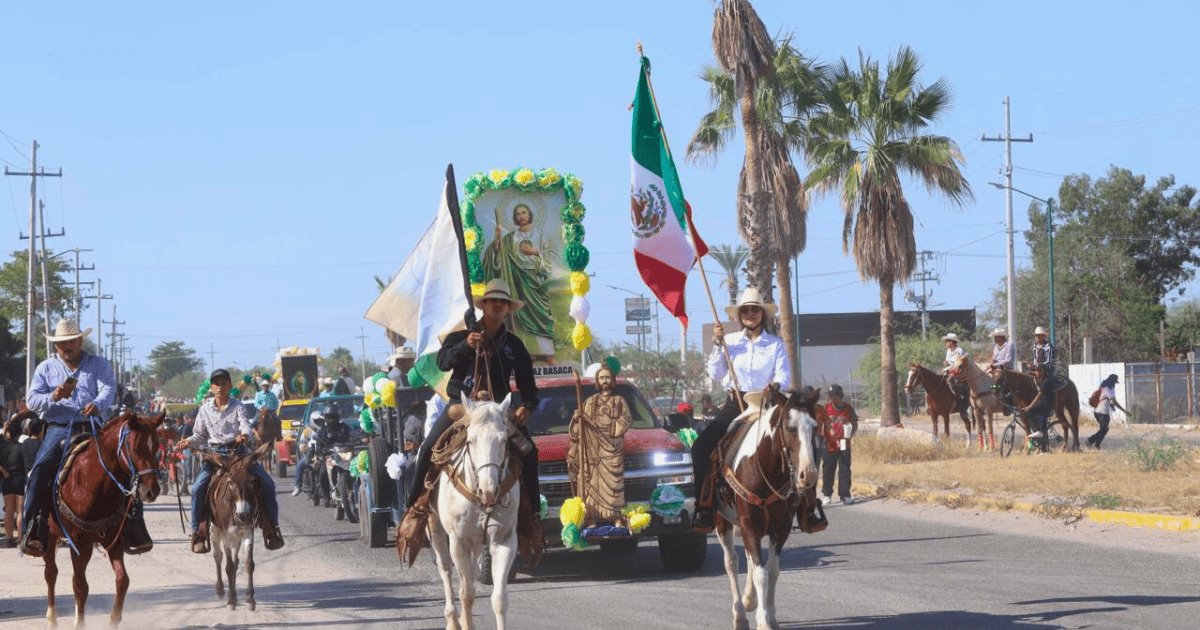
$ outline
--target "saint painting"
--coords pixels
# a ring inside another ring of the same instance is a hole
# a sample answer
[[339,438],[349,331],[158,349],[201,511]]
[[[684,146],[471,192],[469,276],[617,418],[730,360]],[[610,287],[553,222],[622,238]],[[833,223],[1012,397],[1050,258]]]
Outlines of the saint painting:
[[513,313],[510,319],[513,331],[523,342],[533,357],[543,359],[554,356],[553,331],[554,324],[547,283],[550,279],[555,252],[555,243],[536,229],[534,213],[527,203],[518,203],[513,207],[511,215],[514,228],[505,235],[501,227],[500,208],[496,209],[496,236],[483,253],[482,262],[486,278],[505,280],[516,298],[525,302],[525,307]]
[[624,436],[632,424],[632,416],[624,398],[614,391],[615,377],[610,368],[604,367],[596,373],[596,384],[598,392],[585,400],[582,409],[575,412],[570,425],[570,443],[567,460],[570,477],[586,508],[584,524],[588,527],[601,523],[612,523],[624,527],[622,510],[625,506],[624,477]]

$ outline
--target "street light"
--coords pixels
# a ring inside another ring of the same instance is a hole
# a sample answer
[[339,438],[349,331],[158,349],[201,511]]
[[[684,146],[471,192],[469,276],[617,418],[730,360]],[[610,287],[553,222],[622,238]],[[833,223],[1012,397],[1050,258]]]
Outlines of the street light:
[[[643,308],[646,302],[645,299],[644,294],[635,292],[631,290],[613,285],[606,285],[608,288],[625,292],[638,297],[639,299],[639,309]],[[645,352],[643,340],[643,322],[649,320],[637,320],[638,332],[637,336],[639,352]]]
[[[989,182],[990,185],[998,189],[1013,191],[1046,205],[1046,210],[1049,274],[1049,339],[1051,346],[1055,345],[1056,338],[1055,331],[1054,261],[1054,247],[1053,200],[1041,198],[1019,189],[994,182]],[[1010,293],[1013,287],[1010,283]],[[1011,335],[1016,331],[1010,331]]]

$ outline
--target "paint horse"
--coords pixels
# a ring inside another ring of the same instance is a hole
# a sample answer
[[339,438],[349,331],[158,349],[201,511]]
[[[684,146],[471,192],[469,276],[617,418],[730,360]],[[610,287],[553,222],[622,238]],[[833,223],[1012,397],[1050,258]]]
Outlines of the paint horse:
[[[718,493],[716,530],[724,555],[724,564],[733,598],[734,628],[748,628],[747,612],[756,611],[757,628],[777,628],[775,592],[781,551],[791,531],[797,508],[795,499],[816,487],[816,474],[813,449],[813,433],[824,413],[818,402],[820,391],[813,391],[803,398],[795,392],[786,397],[769,388],[759,400],[754,393],[747,395],[748,407],[736,420],[749,423],[739,442],[722,445],[723,453],[720,467],[725,490]],[[738,561],[734,547],[733,528],[740,530],[747,561],[747,579],[745,591],[739,598]]]
[[[1079,391],[1073,382],[1063,376],[1064,384],[1056,390],[1053,407],[1055,416],[1063,423],[1065,430],[1064,450],[1078,451],[1080,449],[1078,420],[1080,411]],[[1023,408],[1029,405],[1037,395],[1038,387],[1037,381],[1031,375],[998,367],[989,371],[997,385],[1002,398],[1019,408]],[[1027,435],[1032,431],[1028,423],[1028,418],[1021,414],[1020,419]]]
[[66,541],[72,549],[73,579],[76,627],[83,627],[89,588],[86,573],[95,546],[104,547],[115,575],[116,589],[109,623],[115,627],[121,621],[124,602],[131,581],[125,566],[124,528],[129,510],[136,498],[148,503],[155,501],[160,494],[158,460],[158,428],[166,416],[140,417],[132,412],[126,412],[101,425],[99,418],[94,419],[96,430],[95,436],[64,451],[64,466],[57,476],[58,490],[52,497],[54,518],[49,519],[48,538],[43,557],[45,565],[44,575],[47,586],[47,620],[50,626],[57,626],[55,587],[58,571],[55,555],[60,541]]
[[[970,397],[978,436],[978,447],[982,450],[995,450],[996,445],[993,426],[994,414],[1004,412],[1004,406],[994,387],[994,381],[988,373],[965,355],[949,368],[949,372],[967,383],[971,393]],[[984,437],[984,426],[986,424],[988,438],[986,444]]]
[[932,422],[934,435],[938,436],[938,419],[942,417],[946,436],[950,436],[950,414],[958,413],[963,422],[968,436],[972,431],[972,424],[968,407],[963,406],[960,398],[942,376],[916,362],[909,364],[909,370],[904,390],[910,394],[915,387],[919,386],[926,392],[926,407]]

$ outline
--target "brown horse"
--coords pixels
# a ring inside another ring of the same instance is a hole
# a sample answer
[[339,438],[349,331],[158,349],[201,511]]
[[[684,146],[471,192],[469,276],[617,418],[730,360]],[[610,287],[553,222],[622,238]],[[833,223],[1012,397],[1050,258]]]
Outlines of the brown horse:
[[282,439],[282,431],[280,419],[272,410],[265,407],[258,411],[256,422],[253,430],[257,441],[260,444],[277,441]]
[[926,392],[926,407],[932,422],[934,436],[938,436],[938,417],[942,418],[946,437],[950,435],[950,415],[957,412],[962,420],[968,436],[972,433],[972,423],[968,413],[968,408],[963,406],[961,400],[942,376],[924,367],[920,363],[914,362],[909,365],[909,370],[904,390],[910,394],[914,387],[919,386]]
[[[752,404],[738,419],[750,423],[739,443],[731,445],[721,462],[722,476],[729,490],[719,495],[716,529],[724,553],[725,567],[733,597],[733,614],[736,628],[748,628],[747,611],[757,610],[757,628],[776,628],[775,609],[775,587],[779,572],[780,553],[790,533],[797,509],[794,498],[811,492],[816,483],[812,435],[824,416],[823,408],[817,402],[821,392],[815,391],[804,398],[794,393],[785,398],[768,390],[763,407]],[[748,567],[748,577],[744,594],[739,599],[738,560],[734,550],[733,529],[735,525],[740,529]],[[770,540],[764,555],[764,536]]]
[[[1064,450],[1078,451],[1080,449],[1078,420],[1080,411],[1079,393],[1076,386],[1071,380],[1064,377],[1065,385],[1055,392],[1054,412],[1065,428]],[[1016,407],[1021,408],[1028,406],[1036,397],[1038,388],[1036,380],[1031,376],[1020,372],[999,368],[993,368],[990,373],[999,387],[1003,400],[1011,399]],[[1031,432],[1027,418],[1022,414],[1021,421],[1027,434]]]
[[255,565],[253,555],[255,530],[265,516],[258,479],[248,470],[252,463],[270,453],[273,442],[264,442],[253,452],[243,455],[221,455],[206,450],[202,457],[216,468],[209,489],[209,501],[211,520],[210,534],[217,575],[215,590],[218,597],[226,597],[226,588],[222,578],[222,559],[226,560],[224,570],[229,585],[226,603],[230,610],[236,609],[236,576],[239,566],[239,553],[245,553],[245,569],[247,581],[245,602],[251,611],[256,609],[253,576]]
[[58,625],[55,604],[55,584],[58,573],[55,554],[59,541],[68,541],[75,552],[72,556],[76,627],[83,626],[86,601],[89,593],[86,571],[96,545],[102,546],[107,552],[116,579],[116,590],[110,622],[114,626],[121,621],[124,601],[130,582],[124,560],[123,531],[128,511],[136,497],[145,502],[154,502],[160,493],[158,475],[158,428],[166,414],[145,418],[127,412],[105,423],[62,474],[54,510],[57,517],[49,519],[48,538],[43,558],[45,565],[44,575],[47,586],[47,621],[52,626]]

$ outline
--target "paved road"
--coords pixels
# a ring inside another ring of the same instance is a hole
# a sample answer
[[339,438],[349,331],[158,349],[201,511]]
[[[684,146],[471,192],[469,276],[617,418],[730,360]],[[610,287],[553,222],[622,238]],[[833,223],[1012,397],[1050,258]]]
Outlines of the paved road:
[[[1200,536],[1131,535],[1130,530],[1072,532],[1057,523],[1015,515],[982,515],[888,502],[830,508],[831,529],[814,536],[796,534],[784,552],[778,616],[784,628],[850,627],[855,628],[1183,628],[1200,618]],[[151,522],[159,545],[150,555],[131,560],[133,583],[126,615],[127,627],[325,627],[440,628],[442,603],[430,554],[423,555],[414,569],[401,570],[393,548],[370,550],[357,541],[356,526],[334,522],[332,511],[311,507],[285,494],[287,482],[280,489],[289,543],[283,551],[258,553],[258,612],[226,610],[212,593],[212,559],[187,553],[172,496],[151,507]],[[702,573],[663,574],[655,548],[645,544],[632,556],[607,557],[596,551],[550,553],[535,576],[519,575],[510,602],[512,628],[642,627],[647,628],[729,628],[729,600],[718,547],[713,541]],[[44,608],[40,562],[0,551],[0,626],[39,627]],[[96,623],[111,604],[111,574],[104,562],[92,564],[90,613]],[[482,628],[493,627],[488,599],[481,598],[475,617]],[[1103,546],[1081,542],[1085,535],[1109,541]],[[59,601],[59,612],[69,617],[70,597]],[[1017,533],[1027,526],[1043,533],[1035,537]],[[70,587],[63,574],[59,589]]]

